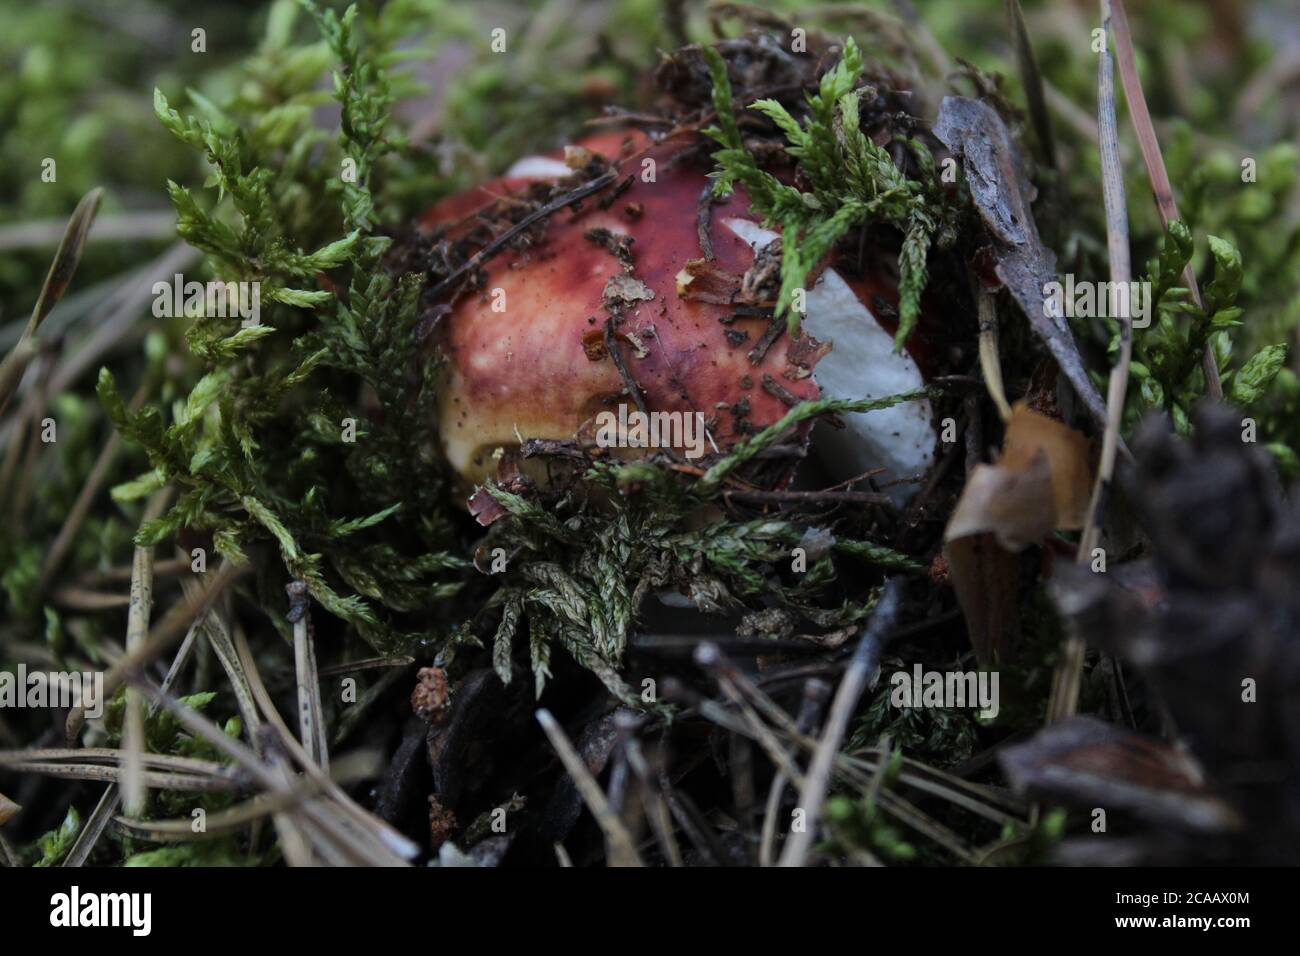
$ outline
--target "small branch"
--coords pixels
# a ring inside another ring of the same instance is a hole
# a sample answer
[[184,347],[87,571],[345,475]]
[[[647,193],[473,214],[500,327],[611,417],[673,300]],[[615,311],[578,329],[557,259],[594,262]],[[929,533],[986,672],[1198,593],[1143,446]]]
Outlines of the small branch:
[[326,739],[313,633],[310,617],[310,599],[305,581],[295,580],[285,587],[290,599],[289,621],[293,624],[298,707],[300,726],[300,739],[309,756],[323,771],[328,772],[328,749]]
[[682,863],[681,852],[674,835],[671,814],[656,775],[650,766],[635,732],[640,727],[640,720],[625,710],[620,710],[615,716],[616,727],[623,735],[623,747],[627,763],[639,780],[647,819],[664,856],[670,867],[680,867]]
[[1011,407],[1006,399],[999,353],[999,331],[996,311],[992,295],[981,288],[977,293],[979,320],[979,333],[978,337],[979,357],[984,383],[1004,422],[1011,418]]
[[[120,787],[111,783],[104,791],[99,801],[79,833],[73,846],[65,857],[62,866],[66,868],[80,867],[84,865],[103,831],[114,815],[121,800]],[[181,670],[188,662],[196,642],[197,628],[191,627],[184,642],[178,650],[161,685],[163,692],[169,692]],[[147,712],[151,717],[156,711],[156,705],[151,703]]]
[[354,838],[374,862],[369,865],[401,866],[418,855],[420,848],[387,823],[364,810],[315,763],[292,735],[275,707],[262,680],[242,629],[235,628],[233,644],[251,693],[270,726],[277,732],[279,742],[310,778],[320,785],[330,801],[327,806],[340,820],[339,825],[356,834]]
[[363,671],[367,670],[400,667],[405,667],[415,663],[415,657],[406,655],[391,657],[378,657],[346,662],[319,669],[318,674],[321,678]]
[[878,492],[823,490],[763,490],[727,489],[722,492],[725,499],[749,503],[845,504],[892,505],[892,499],[886,494]]
[[885,639],[895,626],[901,605],[902,579],[893,577],[887,583],[873,614],[867,631],[859,643],[836,693],[824,731],[799,794],[798,805],[805,813],[804,830],[791,834],[778,861],[781,867],[797,867],[803,865],[817,835],[822,810],[841,742],[861,696],[879,661]]
[[436,285],[427,295],[428,301],[436,301],[459,280],[480,266],[503,248],[513,239],[540,221],[612,184],[617,177],[617,171],[611,168],[601,175],[536,210],[502,233]]
[[539,708],[535,716],[551,744],[605,836],[607,860],[610,866],[642,866],[642,862],[631,837],[617,813],[613,810],[600,786],[587,768],[560,726],[548,710]]
[[57,589],[50,597],[51,603],[62,609],[85,612],[92,612],[130,606],[130,596],[117,592],[102,592],[73,586]]
[[[145,718],[142,698],[134,688],[128,687],[126,693],[126,711],[123,727],[122,800],[127,817],[143,816],[147,800],[147,791],[142,774],[145,746]],[[133,552],[133,567],[125,644],[127,654],[138,651],[147,635],[153,602],[153,548],[136,545]],[[165,488],[152,495],[142,518],[142,527],[162,514],[170,497],[170,490]]]
[[[169,209],[164,211],[124,213],[99,217],[89,239],[97,241],[165,241],[174,238],[176,231],[176,213]],[[49,219],[16,223],[0,227],[0,252],[53,246],[58,244],[67,227],[66,220]]]
[[[1136,67],[1133,43],[1123,0],[1108,0],[1106,7],[1114,6],[1104,14],[1109,30],[1114,39],[1118,64],[1130,115],[1152,186],[1153,194],[1163,223],[1167,231],[1170,222],[1179,219],[1177,206]],[[1201,361],[1208,393],[1215,401],[1222,401],[1223,393],[1212,342],[1207,340]],[[1203,309],[1203,302],[1190,260],[1184,270],[1184,281],[1196,306]]]
[[[1114,84],[1114,64],[1108,49],[1100,52],[1098,80],[1099,144],[1106,217],[1111,283],[1127,287],[1131,279],[1128,217],[1121,160],[1119,155]],[[1075,560],[1086,564],[1097,546],[1113,479],[1131,363],[1132,345],[1132,320],[1130,315],[1119,315],[1120,347],[1118,359],[1110,374],[1107,401],[1107,422],[1100,461],[1086,521]],[[1056,721],[1073,714],[1077,707],[1085,647],[1080,639],[1073,636],[1067,639],[1055,676],[1048,712],[1048,721]],[[1112,27],[1111,0],[1101,0],[1103,26],[1109,35]]]
[[1055,169],[1057,163],[1054,140],[1044,94],[1043,83],[1019,0],[1005,0],[1005,8],[1012,35],[1018,66],[1037,140],[1047,166]]
[[734,669],[727,666],[717,645],[707,641],[699,644],[694,653],[695,662],[708,671],[730,702],[739,712],[741,717],[751,730],[748,736],[759,743],[771,762],[791,779],[802,785],[803,773],[788,752],[784,749],[774,733],[767,727],[730,678],[730,674]]
[[[116,661],[104,675],[104,696],[110,696],[135,674],[165,651],[186,633],[191,622],[206,612],[219,595],[248,569],[236,567],[228,562],[224,562],[213,575],[207,587],[173,607],[153,629],[147,638]],[[66,734],[69,742],[76,740],[85,724],[86,718],[84,708],[78,707],[70,710],[66,723]]]
[[[38,593],[45,593],[53,581],[54,576],[72,544],[105,480],[121,445],[121,437],[114,428],[103,447],[45,559],[38,586]],[[132,398],[129,408],[133,414],[142,407],[148,394],[148,385],[142,384]]]
[[[123,776],[124,750],[103,748],[74,749],[59,748],[0,752],[0,766],[14,772],[29,773],[67,779],[121,783]],[[213,761],[159,754],[147,754],[143,756],[140,774],[149,785],[161,789],[175,789],[190,792],[223,792],[242,788],[247,782],[238,770]]]
[[[362,865],[384,865],[384,861],[372,854],[360,836],[338,818],[331,805],[309,800],[300,806],[291,824],[281,834],[286,856],[293,865],[303,865],[313,861],[304,840],[312,837],[311,849],[319,851],[328,861],[341,864],[350,862]],[[264,760],[245,745],[229,737],[207,718],[171,697],[146,687],[146,692],[193,734],[207,741],[246,771],[265,790],[271,793],[292,793],[296,784],[278,752]]]
[[641,389],[628,367],[618,348],[617,337],[614,332],[613,316],[606,318],[604,325],[603,339],[605,348],[621,379],[624,383],[624,387],[642,415],[648,415],[648,409]]
[[[90,570],[75,579],[75,586],[89,588],[106,586],[131,581],[133,568],[129,565],[122,565],[100,570]],[[193,575],[191,558],[187,556],[179,556],[165,560],[154,560],[154,579],[169,578],[189,577]]]
[[[778,768],[771,785],[766,803],[760,848],[760,866],[770,867],[775,864],[775,840],[777,829],[777,817],[789,779],[785,773]],[[800,708],[796,721],[796,728],[800,734],[806,735],[812,732],[820,718],[822,709],[830,692],[830,687],[826,682],[817,678],[809,678],[804,685]]]

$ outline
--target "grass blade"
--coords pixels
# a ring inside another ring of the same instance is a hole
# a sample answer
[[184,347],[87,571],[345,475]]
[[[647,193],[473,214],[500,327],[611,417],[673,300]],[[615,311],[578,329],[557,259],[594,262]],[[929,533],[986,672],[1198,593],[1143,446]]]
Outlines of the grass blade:
[[[1167,230],[1170,222],[1179,218],[1178,209],[1136,66],[1133,43],[1123,0],[1113,0],[1110,22],[1110,35],[1114,38],[1116,56],[1130,116],[1152,187],[1153,194],[1163,223]],[[1202,358],[1202,367],[1205,374],[1207,393],[1218,402],[1224,398],[1212,344],[1207,340]],[[1201,309],[1203,303],[1190,261],[1184,271],[1184,281],[1196,306]]]
[[65,292],[78,266],[90,228],[95,218],[102,195],[102,189],[96,188],[82,198],[70,218],[30,318],[21,338],[0,363],[0,415],[4,412],[28,365],[37,352],[34,337],[41,324]]

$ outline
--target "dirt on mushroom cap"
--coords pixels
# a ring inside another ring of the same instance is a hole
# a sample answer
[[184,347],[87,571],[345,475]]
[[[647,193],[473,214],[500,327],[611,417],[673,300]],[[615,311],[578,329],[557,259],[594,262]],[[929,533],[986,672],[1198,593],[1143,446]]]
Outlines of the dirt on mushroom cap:
[[[713,443],[721,450],[780,419],[789,408],[781,393],[799,400],[816,398],[820,391],[811,377],[788,362],[792,342],[782,335],[756,363],[748,355],[770,322],[761,315],[738,314],[734,306],[680,297],[676,278],[689,261],[703,257],[695,213],[708,180],[687,155],[695,137],[680,136],[654,145],[641,133],[612,133],[583,142],[583,148],[618,160],[619,196],[605,208],[596,196],[575,212],[563,211],[549,217],[543,242],[523,250],[507,249],[486,263],[483,293],[464,297],[443,320],[440,341],[449,367],[438,414],[444,451],[451,466],[471,481],[482,481],[494,467],[489,456],[496,447],[517,445],[521,437],[573,438],[599,411],[635,401],[614,361],[591,360],[583,337],[615,317],[625,364],[647,410],[704,414]],[[424,219],[426,228],[449,224],[451,236],[474,227],[507,196],[527,190],[529,179],[506,177],[436,205]],[[722,225],[723,218],[751,218],[748,199],[739,192],[713,207],[707,231],[717,270],[741,277],[755,258],[748,244]],[[604,292],[610,278],[624,274],[625,263],[585,234],[597,229],[632,238],[630,275],[653,294],[652,300],[624,303],[613,318]],[[763,388],[765,375],[781,384],[780,391]]]

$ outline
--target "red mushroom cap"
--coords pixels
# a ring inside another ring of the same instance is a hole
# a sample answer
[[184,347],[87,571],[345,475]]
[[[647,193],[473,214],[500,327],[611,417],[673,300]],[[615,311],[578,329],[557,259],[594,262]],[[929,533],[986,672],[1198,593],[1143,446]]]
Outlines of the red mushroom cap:
[[[605,210],[594,196],[575,215],[566,209],[551,216],[543,243],[523,253],[505,250],[485,264],[489,276],[483,294],[465,296],[443,320],[442,346],[448,367],[438,415],[444,451],[450,464],[469,481],[479,482],[491,472],[494,448],[517,444],[520,438],[574,438],[600,412],[632,400],[614,360],[589,358],[588,349],[608,317],[604,295],[609,279],[627,274],[654,297],[629,303],[615,341],[648,411],[703,412],[715,447],[723,451],[747,434],[776,422],[789,408],[784,400],[763,387],[764,375],[778,382],[790,397],[800,400],[818,397],[819,389],[806,371],[786,367],[792,341],[783,335],[756,364],[747,357],[769,323],[765,317],[738,317],[732,306],[680,297],[677,278],[690,260],[702,258],[695,213],[708,178],[684,161],[685,137],[650,146],[642,134],[618,134],[584,142],[584,147],[612,161],[622,152],[617,178],[632,177],[631,185]],[[747,198],[740,191],[713,207],[709,233],[717,268],[740,277],[755,259],[751,246],[720,223],[727,217],[753,218]],[[423,220],[427,228],[459,220],[527,187],[530,179],[508,176],[437,204]],[[595,228],[631,238],[632,270],[629,274],[615,254],[584,236]],[[653,160],[654,181],[642,181],[643,160]]]
[[[450,465],[470,484],[480,484],[495,471],[494,453],[529,438],[568,439],[591,434],[598,413],[637,404],[617,363],[603,348],[612,288],[618,316],[612,343],[647,412],[703,413],[711,452],[724,452],[741,439],[780,420],[793,404],[821,395],[811,370],[831,347],[806,334],[793,339],[783,333],[759,356],[750,356],[772,321],[768,315],[742,315],[733,303],[695,294],[688,262],[697,273],[704,257],[697,212],[710,181],[693,152],[703,143],[696,134],[677,135],[657,144],[640,132],[617,132],[586,139],[580,147],[616,165],[618,184],[549,216],[543,241],[520,250],[505,248],[482,264],[488,278],[479,291],[462,296],[442,320],[439,340],[446,362],[437,415],[443,451]],[[537,181],[556,180],[569,171],[557,157],[532,157],[517,164],[506,176],[437,203],[422,220],[422,227],[456,240],[485,223],[485,212],[499,216],[500,203],[524,198]],[[742,189],[708,209],[707,233],[713,258],[705,273],[739,278],[748,272],[767,236]],[[615,241],[630,238],[630,260],[588,237],[592,230],[606,230]],[[859,281],[848,284],[859,304],[888,290]]]

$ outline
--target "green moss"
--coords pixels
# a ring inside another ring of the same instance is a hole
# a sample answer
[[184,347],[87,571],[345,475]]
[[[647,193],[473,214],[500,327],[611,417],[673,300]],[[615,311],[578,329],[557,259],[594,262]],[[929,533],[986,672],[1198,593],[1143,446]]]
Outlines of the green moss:
[[[851,230],[872,221],[896,225],[904,235],[899,260],[900,321],[894,347],[899,351],[915,327],[920,315],[920,298],[926,283],[927,251],[937,228],[931,194],[920,184],[904,175],[885,150],[861,133],[858,86],[864,67],[862,53],[851,36],[845,42],[839,62],[822,76],[818,91],[808,97],[806,116],[800,124],[781,103],[771,99],[759,99],[748,106],[768,116],[787,138],[786,150],[812,186],[809,192],[787,185],[763,168],[741,140],[731,87],[723,57],[711,47],[704,50],[714,84],[713,101],[719,124],[704,131],[723,147],[713,155],[718,166],[714,194],[725,195],[740,182],[767,225],[782,234],[781,287],[775,314],[788,315],[792,335],[800,326],[795,291],[804,290],[808,274]],[[929,160],[925,147],[916,142],[913,147]]]

